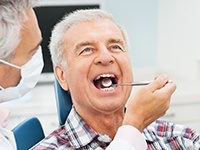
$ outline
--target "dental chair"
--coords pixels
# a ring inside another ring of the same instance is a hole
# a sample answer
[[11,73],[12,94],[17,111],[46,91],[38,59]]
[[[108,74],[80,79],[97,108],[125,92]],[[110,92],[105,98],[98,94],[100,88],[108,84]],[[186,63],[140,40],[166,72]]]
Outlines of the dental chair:
[[45,137],[42,126],[39,120],[35,117],[32,117],[25,120],[19,124],[12,130],[14,134],[16,142],[17,148],[17,150],[27,150],[34,146],[36,144],[40,141]]
[[[45,138],[44,132],[41,124],[38,118],[34,117],[33,117],[25,120],[18,125],[12,130],[14,134],[16,141],[17,146],[17,150],[28,150],[43,139]],[[64,91],[57,80],[55,80],[55,85],[54,83],[55,89],[56,102],[58,115],[59,124],[60,126],[64,125],[70,111],[72,107],[72,102],[71,97],[69,91]]]
[[56,102],[58,115],[59,125],[61,126],[65,124],[66,118],[67,118],[70,111],[72,107],[72,102],[71,97],[69,91],[66,91],[63,89],[62,88],[56,78],[54,85],[55,89]]

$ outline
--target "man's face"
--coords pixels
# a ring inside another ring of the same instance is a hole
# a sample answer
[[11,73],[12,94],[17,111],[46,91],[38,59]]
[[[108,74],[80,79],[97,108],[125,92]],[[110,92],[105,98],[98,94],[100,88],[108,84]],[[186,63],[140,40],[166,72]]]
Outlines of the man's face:
[[[24,23],[22,27],[20,32],[21,34],[21,41],[17,47],[14,51],[14,53],[10,61],[9,62],[18,66],[21,66],[25,64],[30,60],[37,50],[42,38],[41,36],[41,32],[39,28],[37,20],[34,12],[33,9],[29,9],[26,11],[28,20]],[[18,84],[21,78],[20,70],[10,66],[3,64],[0,68],[1,72],[0,77],[0,85],[4,88],[14,86]]]
[[66,33],[64,39],[66,42],[64,46],[65,48],[65,52],[64,56],[67,62],[67,67],[66,71],[63,76],[65,76],[67,85],[71,93],[74,105],[78,111],[91,112],[113,112],[120,109],[124,109],[124,106],[130,94],[131,87],[124,87],[120,86],[107,88],[102,85],[102,82],[106,82],[106,79],[110,79],[115,83],[130,82],[133,80],[130,62],[127,50],[127,46],[121,32],[115,24],[108,20],[104,20],[99,20],[91,21],[87,22],[83,22],[73,26]]

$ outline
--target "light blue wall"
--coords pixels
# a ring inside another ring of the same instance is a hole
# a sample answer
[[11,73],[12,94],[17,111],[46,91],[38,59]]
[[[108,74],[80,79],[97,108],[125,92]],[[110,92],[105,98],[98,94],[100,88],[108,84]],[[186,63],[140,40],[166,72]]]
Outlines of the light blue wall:
[[158,8],[158,0],[105,0],[104,9],[113,14],[115,18],[120,25],[124,26],[127,31],[129,37],[131,49],[130,51],[132,63],[133,67],[155,67],[156,65],[157,41],[157,30]]

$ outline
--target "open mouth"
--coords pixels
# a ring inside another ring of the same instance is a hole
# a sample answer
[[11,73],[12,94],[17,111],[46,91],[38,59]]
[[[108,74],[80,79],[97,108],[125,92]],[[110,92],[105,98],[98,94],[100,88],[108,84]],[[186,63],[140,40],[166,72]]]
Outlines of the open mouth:
[[117,86],[112,86],[118,83],[118,80],[116,76],[112,74],[103,74],[101,75],[100,75],[93,80],[93,82],[96,88],[100,90],[104,90],[105,91],[112,90]]

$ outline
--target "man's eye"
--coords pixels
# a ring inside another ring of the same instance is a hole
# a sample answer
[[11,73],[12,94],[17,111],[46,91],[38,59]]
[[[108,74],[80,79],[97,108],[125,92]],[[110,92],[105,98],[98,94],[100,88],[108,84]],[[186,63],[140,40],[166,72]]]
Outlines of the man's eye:
[[116,51],[123,51],[123,49],[118,45],[112,45],[110,48],[111,50]]
[[81,55],[82,54],[86,55],[92,53],[92,48],[86,48],[82,50],[80,54]]

